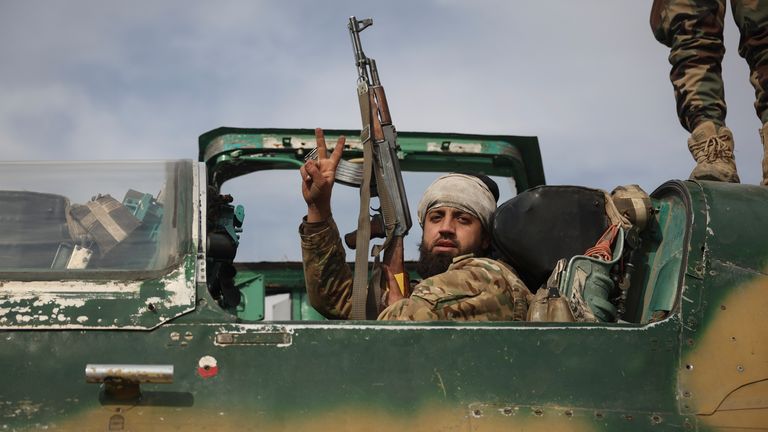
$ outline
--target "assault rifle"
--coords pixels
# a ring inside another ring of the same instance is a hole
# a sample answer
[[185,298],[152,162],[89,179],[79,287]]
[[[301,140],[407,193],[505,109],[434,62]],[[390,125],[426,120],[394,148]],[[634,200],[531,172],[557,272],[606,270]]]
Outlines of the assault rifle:
[[[346,236],[348,247],[356,249],[355,271],[350,319],[371,318],[370,313],[366,315],[366,301],[368,297],[368,257],[367,252],[371,237],[385,237],[384,243],[372,247],[371,253],[378,266],[379,254],[384,251],[383,262],[394,276],[399,288],[399,293],[390,293],[389,300],[409,296],[409,290],[407,274],[404,269],[403,238],[408,232],[412,224],[397,154],[398,149],[396,131],[392,122],[384,89],[381,84],[375,60],[366,56],[361,45],[360,32],[373,24],[372,18],[360,20],[353,16],[349,20],[348,27],[352,42],[358,77],[357,82],[357,91],[362,121],[361,138],[364,156],[362,165],[341,160],[336,172],[336,180],[341,183],[360,187],[360,208],[357,231]],[[379,198],[379,214],[370,217],[369,211],[371,195]],[[381,279],[375,270],[372,284],[378,305]]]

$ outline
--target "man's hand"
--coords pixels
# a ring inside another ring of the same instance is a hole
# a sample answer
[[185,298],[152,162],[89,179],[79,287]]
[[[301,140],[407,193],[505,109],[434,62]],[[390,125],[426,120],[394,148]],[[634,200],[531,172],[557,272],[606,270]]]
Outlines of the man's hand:
[[327,220],[331,215],[331,193],[335,178],[335,173],[342,154],[346,138],[340,135],[332,154],[328,158],[323,129],[317,128],[315,131],[318,154],[317,160],[308,160],[300,169],[302,180],[302,195],[308,206],[307,217],[307,222],[319,222]]
[[[384,307],[391,305],[405,297],[401,291],[401,286],[396,277],[392,272],[389,266],[382,265],[382,268],[385,280],[387,283],[387,290],[384,296],[385,298],[385,302]],[[403,272],[400,276],[403,285],[408,291],[410,283],[407,272]]]

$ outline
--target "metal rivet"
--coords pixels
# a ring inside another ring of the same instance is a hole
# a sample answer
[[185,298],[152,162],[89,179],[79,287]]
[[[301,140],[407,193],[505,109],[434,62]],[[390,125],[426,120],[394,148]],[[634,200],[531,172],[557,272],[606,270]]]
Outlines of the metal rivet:
[[632,421],[634,416],[626,414],[628,415],[624,415],[624,419],[628,421]]
[[567,410],[563,413],[568,417],[572,417],[574,413],[573,412],[572,410]]
[[478,409],[476,409],[472,411],[472,415],[475,417],[479,417],[478,418],[482,416],[482,411]]
[[504,409],[503,407],[502,413],[507,416],[509,416],[513,414],[513,409],[510,407],[505,407]]
[[688,391],[684,391],[683,393],[683,397],[687,398],[691,397],[691,393]]
[[150,311],[155,311],[156,309],[155,305],[152,303],[147,303],[147,309]]
[[688,371],[693,370],[694,366],[691,364],[687,364],[685,367]]
[[721,310],[725,310],[727,309],[726,305],[721,305],[720,308]]
[[652,423],[656,424],[660,424],[662,422],[662,418],[658,415],[653,415],[651,418]]
[[169,336],[172,341],[176,341],[180,340],[180,334],[177,332],[171,332]]
[[737,365],[737,368],[736,368],[739,373],[740,373],[744,372],[745,368],[741,365]]
[[188,340],[188,341],[193,339],[194,337],[192,333],[188,331],[187,331],[184,336],[185,339]]
[[595,412],[595,417],[598,419],[602,419],[604,417],[603,413],[599,412]]
[[534,414],[537,416],[543,416],[544,413],[542,409],[541,408],[537,408],[534,410]]

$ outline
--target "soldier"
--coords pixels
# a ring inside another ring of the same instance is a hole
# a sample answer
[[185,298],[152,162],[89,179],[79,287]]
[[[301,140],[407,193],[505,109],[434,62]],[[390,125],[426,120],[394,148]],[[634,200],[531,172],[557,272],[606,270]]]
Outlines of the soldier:
[[[669,59],[672,66],[670,75],[676,98],[678,115],[683,127],[691,133],[687,145],[697,164],[690,176],[691,179],[739,182],[733,151],[734,146],[732,132],[725,126],[726,108],[721,71],[721,63],[725,50],[723,43],[723,29],[725,9],[725,0],[654,0],[650,21],[656,39],[671,48]],[[750,69],[750,80],[756,91],[755,107],[762,124],[760,134],[766,155],[762,161],[763,175],[762,185],[768,185],[768,48],[768,0],[732,0],[733,15],[740,31],[739,54],[746,59]]]
[[[420,247],[419,273],[425,278],[415,286],[410,297],[395,301],[380,313],[379,320],[524,320],[527,312],[527,296],[529,292],[514,270],[506,264],[486,257],[490,244],[490,219],[496,207],[496,199],[489,186],[478,177],[459,174],[449,174],[438,179],[427,189],[418,206],[418,215],[423,231]],[[312,306],[325,316],[332,319],[348,319],[351,309],[352,272],[347,265],[339,233],[331,214],[331,192],[345,139],[340,137],[333,152],[328,157],[322,130],[317,129],[318,160],[309,160],[300,170],[302,177],[302,194],[308,206],[308,212],[299,229],[302,247],[305,277],[308,295]],[[390,289],[398,290],[391,274],[387,271]]]

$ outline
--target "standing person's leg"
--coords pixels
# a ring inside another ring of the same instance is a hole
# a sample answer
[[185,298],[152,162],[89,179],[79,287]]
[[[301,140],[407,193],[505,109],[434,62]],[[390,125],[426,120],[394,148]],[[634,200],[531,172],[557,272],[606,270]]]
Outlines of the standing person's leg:
[[739,53],[748,63],[750,70],[750,81],[755,89],[756,100],[754,105],[758,116],[763,124],[760,130],[761,137],[765,153],[763,161],[763,177],[762,184],[768,185],[768,0],[731,0],[732,9],[735,20],[740,32]]
[[655,0],[651,12],[651,26],[657,39],[670,48],[669,62],[672,66],[670,76],[676,99],[678,116],[683,127],[692,133],[687,144],[697,164],[691,175],[691,179],[700,179],[739,182],[733,155],[733,139],[730,130],[725,126],[726,106],[721,71],[721,63],[725,50],[723,43],[723,22],[725,11],[725,0]]

